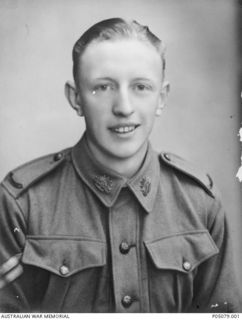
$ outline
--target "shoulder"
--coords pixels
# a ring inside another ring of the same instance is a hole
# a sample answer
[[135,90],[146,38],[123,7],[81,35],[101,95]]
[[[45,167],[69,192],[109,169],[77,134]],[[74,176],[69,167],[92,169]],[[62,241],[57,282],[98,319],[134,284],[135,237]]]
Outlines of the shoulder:
[[196,183],[199,186],[204,189],[206,193],[210,195],[214,199],[217,195],[217,191],[215,187],[212,179],[210,175],[200,168],[195,164],[187,160],[186,160],[179,156],[169,152],[161,152],[159,155],[160,162],[165,165],[169,167],[172,170],[179,173],[184,176]]
[[2,182],[2,184],[14,198],[18,198],[21,194],[38,181],[52,172],[61,166],[65,161],[70,153],[71,148],[69,148],[56,153],[50,154],[33,160],[24,164],[9,172]]

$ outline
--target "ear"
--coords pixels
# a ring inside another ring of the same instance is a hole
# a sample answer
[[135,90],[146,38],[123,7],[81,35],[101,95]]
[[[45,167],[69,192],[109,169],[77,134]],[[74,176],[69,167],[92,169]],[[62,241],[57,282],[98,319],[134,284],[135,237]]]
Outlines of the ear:
[[170,90],[170,86],[169,82],[165,81],[162,86],[162,88],[160,94],[158,106],[156,110],[156,116],[160,116],[162,112],[162,111],[166,106],[167,97]]
[[74,84],[68,81],[65,85],[65,95],[68,101],[72,108],[76,111],[79,116],[83,116],[83,112],[80,99],[80,96]]

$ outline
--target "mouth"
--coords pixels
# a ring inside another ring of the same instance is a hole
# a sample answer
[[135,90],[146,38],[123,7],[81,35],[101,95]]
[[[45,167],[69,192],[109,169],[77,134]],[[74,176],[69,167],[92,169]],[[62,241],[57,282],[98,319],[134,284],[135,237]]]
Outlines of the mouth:
[[140,125],[134,124],[126,124],[122,125],[119,125],[108,128],[113,132],[120,134],[127,134],[135,131],[135,129]]

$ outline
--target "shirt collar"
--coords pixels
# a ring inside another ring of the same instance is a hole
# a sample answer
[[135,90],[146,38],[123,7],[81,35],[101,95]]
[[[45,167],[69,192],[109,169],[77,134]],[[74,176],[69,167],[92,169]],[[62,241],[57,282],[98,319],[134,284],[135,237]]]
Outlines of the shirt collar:
[[117,198],[121,189],[126,186],[131,190],[144,209],[149,213],[152,209],[155,201],[159,180],[159,163],[157,154],[152,149],[151,145],[149,144],[146,156],[142,166],[136,174],[130,179],[123,177],[115,172],[101,165],[92,155],[87,145],[85,134],[78,143],[74,147],[72,150],[72,160],[75,168],[80,177],[104,204],[105,206],[110,207],[113,205]]

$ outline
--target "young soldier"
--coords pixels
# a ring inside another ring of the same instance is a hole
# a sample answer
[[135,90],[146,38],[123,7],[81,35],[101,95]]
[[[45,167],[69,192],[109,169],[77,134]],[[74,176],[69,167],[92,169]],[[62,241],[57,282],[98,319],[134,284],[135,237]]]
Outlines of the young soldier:
[[169,87],[164,78],[165,61],[161,41],[146,27],[134,21],[128,22],[118,18],[98,22],[84,33],[73,48],[73,69],[75,86],[67,82],[65,92],[68,100],[79,116],[84,117],[87,129],[80,141],[72,148],[33,161],[10,172],[1,184],[1,278],[1,311],[86,312],[190,312],[237,311],[238,303],[229,236],[224,211],[214,189],[211,178],[186,161],[172,154],[154,152],[148,140],[155,118],[161,114]]

